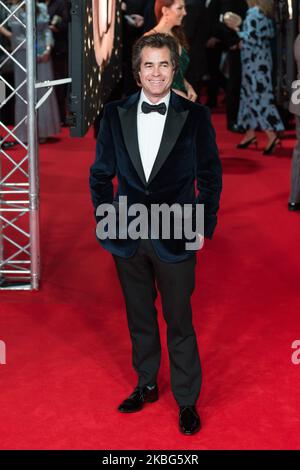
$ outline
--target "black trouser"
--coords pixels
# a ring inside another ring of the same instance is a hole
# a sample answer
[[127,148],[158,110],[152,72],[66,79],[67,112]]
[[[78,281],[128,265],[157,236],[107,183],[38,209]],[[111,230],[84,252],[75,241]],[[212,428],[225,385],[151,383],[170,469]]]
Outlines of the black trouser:
[[209,79],[207,91],[208,97],[208,102],[213,106],[217,105],[217,103],[220,86],[224,88],[226,87],[226,79],[220,70],[221,59],[222,55],[222,48],[219,44],[213,48],[206,48],[207,56],[207,63],[208,67]]
[[150,240],[141,240],[136,254],[131,258],[126,259],[114,255],[119,278],[125,299],[128,323],[132,344],[132,355],[133,365],[138,375],[138,386],[143,387],[148,384],[156,383],[161,357],[161,348],[155,301],[157,294],[157,287],[161,295],[164,317],[167,324],[167,340],[170,363],[172,391],[179,406],[194,405],[200,393],[201,381],[201,368],[196,337],[192,322],[191,296],[194,289],[196,254],[184,262],[174,263],[167,263],[160,260],[155,253]]
[[226,98],[226,105],[227,123],[228,127],[232,126],[232,125],[237,123],[238,114],[239,110],[240,97],[241,87],[241,65],[240,50],[232,50],[228,52],[228,57],[229,77],[227,81]]

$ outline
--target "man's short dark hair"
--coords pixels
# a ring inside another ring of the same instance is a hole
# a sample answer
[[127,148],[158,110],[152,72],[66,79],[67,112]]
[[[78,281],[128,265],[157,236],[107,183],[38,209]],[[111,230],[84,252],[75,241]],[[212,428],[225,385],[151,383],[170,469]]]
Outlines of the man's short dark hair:
[[179,62],[179,55],[178,46],[176,40],[171,36],[166,34],[157,33],[148,35],[143,36],[134,44],[132,54],[132,66],[134,78],[139,82],[139,73],[141,65],[141,61],[142,51],[145,47],[155,48],[160,49],[166,47],[170,50],[171,62],[175,72],[177,71]]

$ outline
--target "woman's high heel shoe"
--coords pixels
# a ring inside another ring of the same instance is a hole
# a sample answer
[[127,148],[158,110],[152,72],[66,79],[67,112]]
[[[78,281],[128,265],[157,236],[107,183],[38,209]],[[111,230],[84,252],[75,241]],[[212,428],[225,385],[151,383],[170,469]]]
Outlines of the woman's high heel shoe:
[[256,137],[253,137],[248,140],[237,145],[237,148],[241,149],[245,149],[247,148],[252,144],[254,144],[256,147],[257,149],[257,141]]
[[271,143],[268,147],[267,146],[263,152],[263,155],[271,155],[276,147],[277,145],[281,146],[281,141],[277,136]]

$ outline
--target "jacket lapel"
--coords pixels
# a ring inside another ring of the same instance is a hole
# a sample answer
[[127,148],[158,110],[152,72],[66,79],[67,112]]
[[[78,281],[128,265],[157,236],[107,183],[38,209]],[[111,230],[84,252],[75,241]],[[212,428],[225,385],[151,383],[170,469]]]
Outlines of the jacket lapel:
[[146,180],[144,172],[139,149],[137,127],[137,108],[139,100],[140,93],[136,93],[138,94],[132,96],[128,104],[129,104],[129,107],[118,107],[118,111],[125,143],[129,156],[136,171],[145,186],[146,184]]

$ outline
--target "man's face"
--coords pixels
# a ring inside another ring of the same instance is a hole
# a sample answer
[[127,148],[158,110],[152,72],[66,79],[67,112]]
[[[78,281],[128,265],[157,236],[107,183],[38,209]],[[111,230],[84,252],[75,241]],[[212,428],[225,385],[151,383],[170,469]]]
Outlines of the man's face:
[[174,70],[171,61],[171,54],[168,47],[158,48],[145,47],[142,51],[140,71],[139,74],[141,84],[146,96],[151,102],[156,103],[168,93],[172,85],[174,74]]

